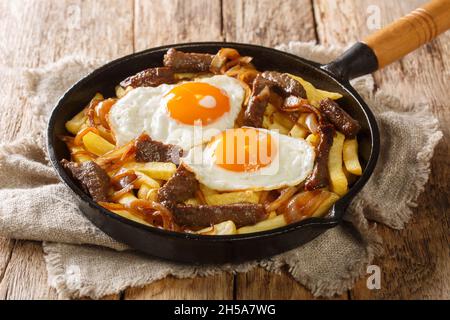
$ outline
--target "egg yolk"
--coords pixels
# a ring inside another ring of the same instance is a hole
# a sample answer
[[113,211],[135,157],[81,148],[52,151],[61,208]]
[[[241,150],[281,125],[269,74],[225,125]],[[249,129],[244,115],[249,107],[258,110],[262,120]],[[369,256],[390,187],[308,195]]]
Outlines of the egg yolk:
[[253,128],[240,128],[236,129],[229,129],[214,137],[211,143],[216,144],[214,153],[215,157],[215,164],[227,170],[238,172],[252,172],[267,166],[271,163],[277,152],[276,144],[269,133],[260,131]]
[[184,124],[190,125],[199,124],[204,126],[214,122],[230,110],[229,98],[221,89],[206,83],[200,82],[187,82],[173,88],[166,96],[169,98],[167,102],[167,107],[170,117]]

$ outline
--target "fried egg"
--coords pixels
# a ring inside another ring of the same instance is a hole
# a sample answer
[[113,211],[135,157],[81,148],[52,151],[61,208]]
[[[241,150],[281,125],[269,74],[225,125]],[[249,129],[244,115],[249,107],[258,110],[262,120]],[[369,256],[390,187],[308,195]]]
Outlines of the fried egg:
[[118,145],[122,145],[138,137],[141,133],[146,132],[153,139],[168,144],[175,144],[186,150],[195,145],[208,141],[219,132],[228,128],[232,128],[239,113],[245,97],[245,90],[237,79],[223,75],[218,75],[208,78],[203,78],[190,82],[185,82],[174,85],[163,84],[157,87],[142,87],[133,89],[124,97],[119,100],[110,110],[108,119]]
[[245,190],[273,190],[283,187],[299,185],[313,170],[315,155],[314,148],[303,139],[294,138],[272,131],[247,127],[234,129],[228,129],[215,136],[204,146],[194,146],[182,160],[182,161],[195,175],[200,182],[212,189],[222,191]]

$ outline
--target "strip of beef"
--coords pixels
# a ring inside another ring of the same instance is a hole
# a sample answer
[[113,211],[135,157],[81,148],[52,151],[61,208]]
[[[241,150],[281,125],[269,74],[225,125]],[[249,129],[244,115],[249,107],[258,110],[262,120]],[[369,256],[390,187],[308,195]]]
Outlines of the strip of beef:
[[72,176],[79,182],[84,190],[91,195],[92,199],[96,201],[107,201],[108,190],[110,182],[110,178],[104,170],[93,161],[89,161],[81,163],[70,162],[64,159],[61,162],[61,163],[65,169],[69,171]]
[[285,73],[281,73],[274,71],[266,71],[262,73],[262,77],[270,83],[271,89],[278,91],[278,93],[285,97],[292,96],[303,98],[306,98],[306,92],[302,85],[297,81],[289,76],[289,75]]
[[266,217],[266,212],[263,205],[261,204],[239,203],[241,204],[217,205],[219,206],[201,205],[197,206],[189,205],[177,205],[172,208],[172,212],[174,217],[175,222],[179,225],[189,227],[206,227],[229,220],[233,221],[238,227],[254,224],[262,220]]
[[[257,81],[255,80],[254,84],[253,93],[250,99],[246,109],[244,113],[244,126],[246,126],[258,128],[262,127],[263,119],[266,108],[269,100],[270,94],[270,90],[268,86],[266,86],[256,94],[255,84]],[[260,76],[258,74],[257,78]]]
[[164,56],[164,66],[169,67],[178,72],[206,72],[210,70],[211,63],[213,59],[214,55],[209,54],[195,53],[187,53],[175,50],[176,49],[170,48]]
[[253,83],[252,94],[244,114],[244,126],[261,127],[263,122],[263,116],[269,100],[276,100],[277,95],[283,100],[280,105],[280,101],[275,101],[277,105],[281,110],[286,109],[285,111],[293,111],[299,107],[303,103],[302,99],[306,98],[306,92],[301,84],[297,81],[293,79],[287,74],[280,73],[275,71],[267,71],[257,75]]
[[326,124],[321,124],[318,129],[320,138],[319,143],[317,147],[316,154],[316,159],[315,164],[313,170],[311,174],[308,178],[305,184],[305,189],[311,191],[320,188],[326,187],[329,183],[328,163],[329,153],[331,147],[333,142],[334,131],[334,127],[330,123]]
[[158,68],[153,68],[147,69],[127,78],[120,83],[121,86],[125,88],[129,86],[136,88],[137,87],[155,87],[165,83],[170,84],[177,82],[174,77],[174,72],[171,68],[165,67],[160,67]]
[[175,145],[167,144],[162,143],[158,141],[152,140],[148,135],[144,134],[139,137],[136,141],[136,151],[135,160],[138,162],[172,162],[178,165],[180,157],[183,155],[183,150],[179,147]]
[[325,99],[320,102],[320,107],[321,111],[330,122],[341,132],[348,138],[354,138],[357,134],[361,128],[358,122],[354,119],[345,111],[334,101],[330,99]]
[[171,207],[176,203],[181,202],[194,197],[198,189],[198,182],[196,179],[194,174],[187,169],[182,165],[180,165],[177,170],[175,174],[158,190],[158,202],[164,203]]

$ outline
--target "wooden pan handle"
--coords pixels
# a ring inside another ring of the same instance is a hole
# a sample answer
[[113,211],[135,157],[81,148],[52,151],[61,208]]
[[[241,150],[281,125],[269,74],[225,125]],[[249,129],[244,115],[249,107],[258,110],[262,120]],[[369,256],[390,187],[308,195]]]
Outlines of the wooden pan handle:
[[450,0],[433,0],[377,32],[369,36],[362,41],[364,43],[372,49],[376,56],[378,61],[378,68],[381,68],[397,60],[438,36],[440,33],[444,32],[450,28]]

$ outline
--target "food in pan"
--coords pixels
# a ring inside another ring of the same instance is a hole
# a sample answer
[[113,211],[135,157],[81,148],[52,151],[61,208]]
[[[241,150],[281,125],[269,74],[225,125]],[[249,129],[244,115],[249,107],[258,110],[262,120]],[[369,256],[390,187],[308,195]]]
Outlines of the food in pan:
[[163,66],[144,70],[123,80],[116,88],[116,97],[105,98],[98,92],[83,110],[66,123],[66,129],[71,134],[61,137],[70,151],[71,160],[62,160],[63,167],[99,205],[128,219],[147,225],[168,230],[206,235],[227,235],[259,232],[276,228],[311,217],[323,217],[338,199],[347,193],[351,184],[363,172],[358,155],[357,136],[361,126],[339,104],[340,94],[319,89],[299,76],[287,73],[257,70],[252,63],[252,57],[242,56],[235,49],[223,48],[217,54],[187,53],[171,49],[164,55]]

